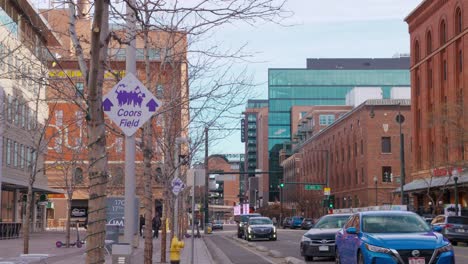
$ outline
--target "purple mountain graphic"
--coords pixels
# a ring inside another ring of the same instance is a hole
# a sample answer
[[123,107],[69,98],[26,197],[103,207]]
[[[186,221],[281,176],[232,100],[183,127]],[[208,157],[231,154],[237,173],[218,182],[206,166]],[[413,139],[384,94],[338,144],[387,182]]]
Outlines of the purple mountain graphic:
[[141,108],[141,106],[142,102],[145,97],[145,95],[141,90],[139,86],[135,87],[136,88],[131,91],[127,91],[127,86],[124,84],[119,84],[119,85],[116,90],[118,103],[119,106],[128,105],[130,105],[134,107],[137,106]]

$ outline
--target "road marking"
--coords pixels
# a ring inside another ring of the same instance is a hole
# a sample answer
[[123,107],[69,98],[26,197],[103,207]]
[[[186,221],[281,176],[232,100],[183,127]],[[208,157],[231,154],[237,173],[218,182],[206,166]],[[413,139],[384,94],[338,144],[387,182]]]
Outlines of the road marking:
[[[232,241],[237,245],[244,248],[265,260],[266,261],[273,264],[277,264],[281,262],[274,262],[268,258],[266,257],[262,254],[258,252],[252,247],[252,248],[246,244],[245,245],[236,241],[231,237]],[[225,239],[227,239],[228,238],[222,237]],[[283,259],[282,257],[281,259]]]

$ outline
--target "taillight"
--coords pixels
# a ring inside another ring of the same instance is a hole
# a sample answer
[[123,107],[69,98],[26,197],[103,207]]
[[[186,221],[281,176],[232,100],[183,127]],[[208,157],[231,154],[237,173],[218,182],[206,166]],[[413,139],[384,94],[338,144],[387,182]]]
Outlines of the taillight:
[[453,224],[446,224],[445,223],[444,228],[450,228],[454,226]]

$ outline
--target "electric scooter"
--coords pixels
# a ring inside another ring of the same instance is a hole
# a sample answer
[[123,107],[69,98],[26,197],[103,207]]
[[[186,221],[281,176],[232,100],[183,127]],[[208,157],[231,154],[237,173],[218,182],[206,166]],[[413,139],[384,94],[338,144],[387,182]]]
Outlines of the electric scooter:
[[[78,228],[79,227],[79,223],[77,221],[76,226],[77,238],[76,242],[70,242],[69,246],[76,246],[77,248],[81,248],[85,242],[84,240],[80,240]],[[66,243],[61,241],[57,241],[56,243],[56,247],[59,248],[66,245]]]

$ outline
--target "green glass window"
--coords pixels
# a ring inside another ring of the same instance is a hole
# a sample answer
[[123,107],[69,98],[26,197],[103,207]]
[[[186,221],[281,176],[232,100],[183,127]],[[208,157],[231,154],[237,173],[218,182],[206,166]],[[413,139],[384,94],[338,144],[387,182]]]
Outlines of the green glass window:
[[269,132],[269,138],[285,138],[289,139],[290,137],[290,127],[288,126],[270,126],[269,129],[268,134]]

